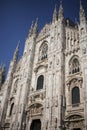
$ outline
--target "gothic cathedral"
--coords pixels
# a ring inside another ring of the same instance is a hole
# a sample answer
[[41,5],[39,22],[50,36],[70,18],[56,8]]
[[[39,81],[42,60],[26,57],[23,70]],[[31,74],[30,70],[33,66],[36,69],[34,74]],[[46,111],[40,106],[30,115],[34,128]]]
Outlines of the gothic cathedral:
[[79,23],[74,23],[69,19],[65,19],[63,14],[63,10],[62,3],[60,3],[59,12],[55,7],[51,24],[46,24],[38,34],[38,20],[34,23],[32,23],[28,36],[25,42],[25,46],[23,54],[19,61],[18,59],[19,44],[15,51],[9,67],[8,74],[5,81],[5,67],[4,65],[0,67],[0,130],[87,130],[87,23],[85,13],[81,2],[80,0]]

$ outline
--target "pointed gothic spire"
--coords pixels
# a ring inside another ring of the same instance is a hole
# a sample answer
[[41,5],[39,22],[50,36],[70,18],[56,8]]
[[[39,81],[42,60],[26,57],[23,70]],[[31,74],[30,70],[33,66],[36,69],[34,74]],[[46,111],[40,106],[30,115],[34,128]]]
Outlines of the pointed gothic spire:
[[17,61],[18,58],[19,46],[20,41],[19,41],[15,50],[13,57],[13,61]]
[[62,4],[62,0],[60,0],[60,5],[59,10],[58,19],[63,20],[64,18],[64,16]]
[[58,15],[57,10],[57,6],[55,4],[54,14],[53,12],[53,17],[52,21],[54,22],[58,20]]
[[86,22],[86,20],[85,13],[83,8],[82,1],[80,0],[80,23]]
[[34,23],[33,20],[29,31],[29,35],[30,37],[33,33],[33,32]]
[[38,30],[38,18],[36,18],[36,21],[33,28],[33,34],[37,34]]

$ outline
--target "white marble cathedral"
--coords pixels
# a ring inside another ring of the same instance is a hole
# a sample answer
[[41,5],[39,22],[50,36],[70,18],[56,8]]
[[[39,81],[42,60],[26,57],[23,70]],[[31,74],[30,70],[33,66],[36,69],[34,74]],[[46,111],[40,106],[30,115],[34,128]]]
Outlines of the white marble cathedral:
[[0,67],[0,130],[87,130],[87,23],[84,10],[81,1],[80,4],[80,11],[79,13],[80,23],[74,23],[69,19],[65,19],[63,14],[63,10],[62,3],[60,3],[59,11],[58,12],[55,6],[52,22],[50,24],[46,24],[42,30],[38,34],[37,27],[38,23],[36,19],[36,21],[31,27],[27,38],[25,44],[25,46],[22,58],[19,61],[17,60],[19,47],[18,45],[14,53],[13,58],[10,63],[8,74],[5,81],[5,67],[3,66]]

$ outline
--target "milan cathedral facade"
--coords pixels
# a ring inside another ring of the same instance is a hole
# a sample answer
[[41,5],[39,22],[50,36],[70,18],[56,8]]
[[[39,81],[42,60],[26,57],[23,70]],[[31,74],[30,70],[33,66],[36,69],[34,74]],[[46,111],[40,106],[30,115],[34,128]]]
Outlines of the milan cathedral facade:
[[58,12],[55,6],[52,21],[50,24],[46,24],[38,34],[38,20],[34,23],[32,23],[28,36],[25,42],[24,52],[22,56],[19,61],[18,58],[19,44],[15,51],[8,70],[7,78],[5,80],[5,67],[4,65],[0,67],[0,130],[87,130],[87,23],[84,9],[80,1],[79,23],[74,23],[69,19],[65,19],[63,13],[63,8],[61,2]]

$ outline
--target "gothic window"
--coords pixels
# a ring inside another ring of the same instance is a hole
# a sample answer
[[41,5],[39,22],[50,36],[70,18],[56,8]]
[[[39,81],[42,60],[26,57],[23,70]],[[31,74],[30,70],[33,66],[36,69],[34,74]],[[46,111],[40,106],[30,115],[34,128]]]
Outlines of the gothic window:
[[48,46],[46,42],[44,42],[41,46],[39,52],[39,60],[43,60],[47,58]]
[[13,112],[14,104],[13,102],[11,105],[10,112],[9,116],[11,116]]
[[78,87],[74,87],[72,90],[72,104],[75,104],[80,103],[80,92]]
[[72,59],[71,60],[69,66],[70,72],[69,70],[69,74],[73,74],[79,72],[80,70],[80,66],[79,61],[77,57],[76,57]]
[[43,89],[44,76],[42,75],[38,77],[37,84],[37,90]]

